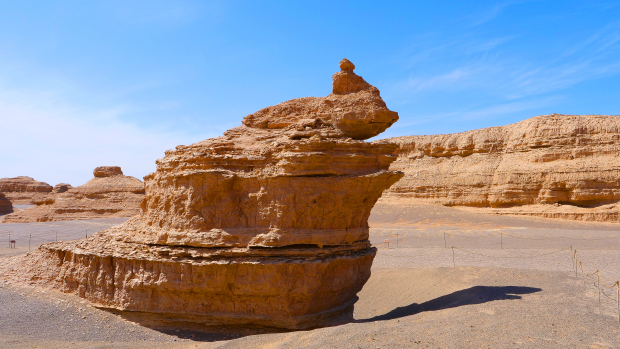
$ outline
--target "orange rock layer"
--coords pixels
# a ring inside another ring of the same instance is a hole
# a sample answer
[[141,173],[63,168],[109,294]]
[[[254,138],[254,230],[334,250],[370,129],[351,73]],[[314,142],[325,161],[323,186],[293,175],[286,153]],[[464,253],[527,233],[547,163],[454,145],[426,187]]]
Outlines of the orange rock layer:
[[399,118],[397,113],[388,110],[378,91],[353,72],[353,64],[343,59],[340,72],[333,76],[333,94],[320,98],[309,97],[291,100],[247,116],[240,127],[233,128],[220,137],[167,151],[165,157],[157,161],[157,171],[145,177],[146,195],[139,215],[120,226],[112,228],[80,241],[47,244],[27,256],[14,259],[4,271],[4,275],[73,292],[97,304],[126,311],[148,312],[179,319],[217,325],[270,326],[294,329],[315,327],[350,319],[357,294],[370,276],[370,268],[376,251],[368,241],[368,215],[384,190],[402,177],[402,173],[387,170],[398,148],[393,144],[373,144],[362,141],[382,132]]

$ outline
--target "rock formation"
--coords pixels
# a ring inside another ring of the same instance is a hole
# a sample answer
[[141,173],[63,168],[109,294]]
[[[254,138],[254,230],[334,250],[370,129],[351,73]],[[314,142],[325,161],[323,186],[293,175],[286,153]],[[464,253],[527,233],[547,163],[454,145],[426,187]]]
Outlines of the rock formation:
[[70,184],[64,183],[60,183],[53,187],[52,193],[58,194],[59,193],[63,193],[73,188]]
[[0,192],[0,215],[5,214],[12,213],[13,211],[12,203],[5,197],[5,194]]
[[388,110],[378,91],[353,72],[354,65],[346,59],[340,63],[341,71],[333,75],[333,93],[323,98],[308,97],[295,99],[263,109],[244,118],[243,125],[225,132],[224,136],[167,151],[165,157],[157,161],[157,171],[145,177],[146,196],[139,215],[123,224],[78,241],[47,244],[25,257],[14,259],[3,275],[29,279],[32,283],[52,286],[85,298],[98,305],[128,311],[138,311],[207,324],[258,325],[296,329],[326,325],[335,319],[350,318],[356,295],[368,278],[376,249],[369,245],[367,220],[371,209],[383,191],[402,177],[402,173],[386,170],[395,157],[397,145],[367,143],[362,140],[381,133],[398,119],[397,113]]
[[2,223],[16,223],[39,222],[69,220],[127,217],[132,217],[139,213],[140,205],[144,197],[144,183],[132,176],[125,176],[119,167],[97,167],[94,171],[95,178],[81,186],[74,188],[67,184],[60,184],[55,187],[52,193],[34,200],[35,206],[22,210],[17,211],[4,217]]
[[389,142],[400,146],[399,159],[391,164],[390,169],[404,172],[406,176],[388,190],[382,199],[388,201],[397,199],[414,200],[452,206],[464,206],[493,208],[487,211],[495,213],[521,214],[586,220],[619,221],[620,211],[615,205],[620,199],[620,117],[616,116],[586,115],[582,116],[553,114],[531,118],[511,125],[483,129],[454,134],[427,136],[411,136],[391,138],[377,143]]
[[40,199],[46,194],[51,192],[53,187],[46,183],[37,181],[30,177],[24,176],[19,176],[14,178],[4,178],[0,179],[0,192],[4,193],[7,199],[11,201],[13,205],[19,204],[32,205],[36,199]]

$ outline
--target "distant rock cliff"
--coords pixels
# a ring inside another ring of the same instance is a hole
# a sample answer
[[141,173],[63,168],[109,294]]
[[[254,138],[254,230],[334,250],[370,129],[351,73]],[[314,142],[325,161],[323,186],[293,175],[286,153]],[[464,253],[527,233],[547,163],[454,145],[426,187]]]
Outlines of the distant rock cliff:
[[390,169],[404,172],[406,176],[384,193],[382,200],[393,200],[398,199],[417,200],[451,206],[487,207],[494,213],[522,214],[584,220],[619,221],[619,211],[615,204],[620,200],[620,116],[582,115],[562,115],[554,114],[531,118],[511,125],[488,128],[453,134],[425,136],[409,136],[386,139],[375,143],[388,142],[398,144],[400,148],[398,160],[391,164]]
[[138,214],[144,194],[144,185],[142,181],[130,176],[124,176],[120,167],[113,166],[97,167],[94,171],[95,177],[84,185],[74,188],[67,184],[60,184],[55,187],[53,192],[35,200],[35,206],[22,210],[17,211],[3,218],[3,223],[20,223],[103,218],[130,217]]
[[46,194],[52,192],[53,188],[52,186],[46,183],[34,180],[33,178],[25,176],[19,176],[14,178],[4,178],[0,179],[0,192],[5,194],[6,198],[10,200],[12,204],[34,204],[34,201],[41,198]]

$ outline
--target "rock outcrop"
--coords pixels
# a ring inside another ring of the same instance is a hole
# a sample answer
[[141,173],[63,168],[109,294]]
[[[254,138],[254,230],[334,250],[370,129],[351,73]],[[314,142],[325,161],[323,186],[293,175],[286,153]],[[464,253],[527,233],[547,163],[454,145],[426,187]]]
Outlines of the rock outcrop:
[[55,185],[52,191],[52,193],[58,194],[59,193],[63,193],[73,188],[70,184],[64,183],[60,183],[56,185]]
[[377,145],[389,142],[400,146],[399,159],[391,164],[390,169],[404,172],[406,176],[384,194],[382,200],[417,200],[451,206],[463,206],[491,208],[489,212],[587,220],[618,221],[619,211],[616,205],[620,198],[620,116],[586,115],[582,116],[553,114],[531,118],[511,125],[476,130],[455,134],[399,137],[378,141]]
[[37,181],[30,177],[24,176],[19,176],[14,178],[4,178],[0,179],[0,192],[5,194],[6,198],[10,200],[13,205],[19,204],[30,205],[34,204],[34,201],[40,199],[53,190],[52,186],[46,183]]
[[3,274],[75,293],[98,305],[122,310],[164,315],[168,318],[207,324],[269,326],[294,329],[315,327],[350,318],[356,295],[370,276],[370,269],[376,250],[369,244],[367,220],[371,209],[383,191],[402,177],[401,173],[387,170],[398,147],[394,143],[374,144],[362,141],[382,132],[399,118],[397,113],[388,110],[377,89],[352,72],[354,65],[345,59],[341,63],[341,71],[333,76],[333,94],[320,98],[309,97],[294,99],[259,111],[244,118],[243,125],[225,132],[224,136],[167,151],[165,157],[157,161],[157,171],[145,177],[146,196],[139,215],[120,226],[112,228],[80,241],[47,244],[24,257],[13,260]]
[[0,193],[0,215],[5,214],[12,213],[13,211],[12,203],[6,198],[4,193]]
[[95,177],[84,185],[74,188],[67,184],[60,184],[55,186],[52,193],[39,198],[34,202],[35,206],[17,211],[3,218],[2,223],[17,223],[40,222],[70,220],[128,217],[132,217],[139,213],[141,203],[144,198],[144,183],[134,177],[124,175],[119,167],[99,167],[94,170]]

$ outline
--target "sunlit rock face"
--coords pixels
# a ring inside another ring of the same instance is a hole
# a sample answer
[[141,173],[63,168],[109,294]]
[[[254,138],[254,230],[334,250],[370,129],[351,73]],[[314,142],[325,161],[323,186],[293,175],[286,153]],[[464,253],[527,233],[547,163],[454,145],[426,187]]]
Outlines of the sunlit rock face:
[[453,134],[397,137],[375,142],[379,145],[387,142],[399,145],[399,159],[390,165],[390,169],[405,172],[405,177],[387,191],[381,200],[406,200],[441,204],[451,206],[468,206],[486,208],[495,213],[522,214],[549,217],[601,221],[620,221],[620,209],[615,205],[620,199],[620,117],[600,115],[564,115],[555,114],[534,117],[511,125],[488,128]]
[[12,178],[0,178],[0,192],[5,194],[6,198],[11,201],[12,204],[29,205],[34,204],[34,201],[40,199],[53,190],[52,186],[44,182],[37,181],[30,177],[26,176],[20,176]]
[[121,168],[116,166],[97,167],[93,172],[94,177],[84,185],[74,188],[67,184],[58,184],[52,192],[36,199],[33,207],[17,211],[3,218],[2,223],[21,223],[110,218],[131,217],[137,215],[140,211],[140,205],[144,197],[144,183],[137,178],[123,175]]
[[333,93],[326,97],[297,98],[259,111],[244,118],[243,125],[227,131],[223,136],[167,151],[165,157],[157,161],[157,171],[145,177],[146,192],[139,215],[122,225],[99,233],[82,241],[47,244],[23,259],[8,274],[75,293],[97,304],[122,310],[162,314],[169,317],[215,325],[260,325],[294,329],[316,327],[350,319],[357,294],[370,276],[370,268],[376,251],[368,241],[368,215],[381,193],[403,176],[401,172],[387,170],[396,157],[397,146],[389,143],[376,145],[362,141],[381,133],[399,119],[397,113],[387,109],[378,91],[353,72],[354,65],[346,59],[340,63],[341,71],[333,76]]

